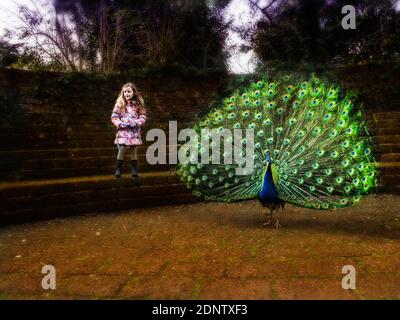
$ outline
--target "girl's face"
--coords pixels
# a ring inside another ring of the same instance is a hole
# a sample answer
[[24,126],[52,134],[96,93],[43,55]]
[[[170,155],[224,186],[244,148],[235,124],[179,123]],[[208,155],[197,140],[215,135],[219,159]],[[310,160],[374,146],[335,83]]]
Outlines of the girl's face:
[[126,100],[131,100],[133,96],[133,91],[131,87],[127,87],[123,88],[123,93]]

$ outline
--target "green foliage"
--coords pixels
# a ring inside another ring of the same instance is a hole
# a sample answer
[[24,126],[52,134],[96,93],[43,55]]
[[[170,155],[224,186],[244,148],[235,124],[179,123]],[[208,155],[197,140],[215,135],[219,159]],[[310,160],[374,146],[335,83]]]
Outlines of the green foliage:
[[19,54],[18,49],[19,45],[14,45],[9,43],[3,39],[1,39],[0,42],[0,68],[8,67],[9,66],[17,61],[18,59]]
[[19,90],[17,89],[11,89],[0,88],[0,112],[1,120],[5,122],[6,122],[14,117],[14,116],[22,111],[22,108]]
[[[319,65],[330,64],[354,64],[394,59],[400,55],[400,44],[398,40],[400,35],[399,21],[400,13],[394,9],[392,1],[349,0],[335,0],[331,1],[317,0],[304,1],[297,0],[293,1],[278,1],[276,6],[269,9],[261,20],[247,38],[259,58],[268,65],[277,64],[287,67],[300,66],[307,67],[307,64]],[[356,9],[356,29],[344,30],[340,24],[344,16],[341,12],[341,8],[346,5],[353,5]]]
[[[14,35],[26,40],[35,39],[35,34],[42,33],[45,39],[32,48],[31,54],[19,57],[12,67],[30,70],[75,71],[110,73],[138,70],[139,74],[164,74],[169,73],[200,75],[226,72],[228,54],[223,47],[229,24],[224,22],[223,9],[229,2],[228,0],[209,1],[143,0],[134,1],[110,0],[90,2],[81,0],[75,1],[56,1],[52,2],[57,15],[54,19],[42,16],[41,12],[32,11],[25,7],[20,8],[20,15],[27,25]],[[62,17],[68,16],[72,23],[64,24]]]

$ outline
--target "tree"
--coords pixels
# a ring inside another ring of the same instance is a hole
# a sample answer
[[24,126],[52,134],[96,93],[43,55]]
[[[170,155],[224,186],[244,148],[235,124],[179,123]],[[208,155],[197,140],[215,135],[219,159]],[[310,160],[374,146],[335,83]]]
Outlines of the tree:
[[34,9],[30,9],[26,6],[21,6],[18,14],[22,25],[15,31],[15,35],[46,62],[50,63],[65,71],[95,71],[107,73],[135,68],[162,68],[176,66],[206,70],[217,69],[225,70],[227,53],[224,46],[228,25],[223,18],[223,10],[230,0],[217,0],[212,4],[206,0],[137,0],[133,2],[124,0],[99,0],[95,1],[75,0],[53,0],[50,10],[44,14],[36,4]]
[[[399,37],[400,27],[400,15],[394,8],[393,1],[385,0],[381,1],[373,0],[308,0],[304,1],[296,0],[271,0],[266,7],[261,7],[258,0],[248,0],[255,10],[261,10],[264,16],[252,30],[246,30],[242,33],[254,48],[257,55],[262,61],[283,64],[319,63],[338,62],[342,63],[351,62],[364,62],[395,57],[400,53]],[[355,30],[344,30],[341,25],[342,15],[341,10],[344,5],[353,5],[357,13],[356,19],[357,25]]]
[[18,50],[20,46],[20,45],[15,44],[11,44],[6,40],[3,38],[4,39],[0,39],[0,67],[2,68],[7,67],[11,65],[16,62],[17,62],[19,55],[20,55]]

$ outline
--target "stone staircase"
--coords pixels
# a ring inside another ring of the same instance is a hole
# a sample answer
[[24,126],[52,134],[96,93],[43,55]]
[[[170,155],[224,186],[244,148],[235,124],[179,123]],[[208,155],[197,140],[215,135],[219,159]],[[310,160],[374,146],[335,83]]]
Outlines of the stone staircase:
[[113,175],[115,168],[117,149],[113,142],[115,135],[115,128],[109,123],[93,123],[86,124],[65,123],[58,125],[45,125],[35,124],[29,132],[26,125],[1,125],[0,130],[0,141],[2,148],[0,152],[1,177],[0,190],[0,203],[1,209],[0,224],[5,224],[78,214],[122,210],[150,206],[188,203],[198,201],[176,177],[173,166],[168,164],[147,164],[145,153],[148,146],[144,138],[147,130],[156,127],[168,131],[168,124],[148,124],[143,131],[144,145],[138,148],[138,169],[140,173],[140,185],[130,177],[130,154],[128,149],[125,159],[122,178],[116,179]]
[[[0,224],[6,224],[41,219],[87,213],[103,212],[139,208],[139,207],[189,203],[199,201],[176,177],[172,165],[149,165],[144,157],[149,142],[138,148],[139,169],[141,185],[139,187],[130,176],[129,152],[127,152],[121,180],[113,177],[117,150],[113,143],[115,132],[114,126],[107,122],[110,114],[96,115],[80,115],[78,121],[71,115],[60,120],[58,114],[48,114],[44,121],[41,114],[22,113],[16,119],[0,122],[0,165],[2,169],[0,173],[0,205],[2,209],[0,217]],[[377,192],[400,193],[400,112],[396,111],[368,113],[369,127],[376,143],[376,154],[381,170],[380,182]],[[143,138],[149,129],[156,127],[164,129],[167,133],[168,123],[157,124],[149,122],[144,129]],[[181,123],[181,127],[185,127],[188,123]]]
[[[17,180],[15,181],[38,179],[61,178],[109,174],[114,171],[117,149],[113,142],[115,134],[115,128],[108,124],[101,125],[75,125],[35,127],[36,132],[29,132],[29,137],[23,130],[19,132],[12,129],[1,129],[0,133],[2,149],[0,162],[3,169],[0,175],[0,180]],[[169,170],[170,165],[149,165],[145,160],[145,152],[148,144],[138,147],[138,158],[139,168],[141,172]],[[128,173],[129,149],[123,170]],[[155,126],[165,129],[167,125]]]
[[376,158],[380,168],[380,179],[377,191],[381,193],[389,193],[400,194],[400,111],[390,111],[386,112],[382,112],[372,113],[369,117],[369,125],[371,133],[376,144],[375,148]]

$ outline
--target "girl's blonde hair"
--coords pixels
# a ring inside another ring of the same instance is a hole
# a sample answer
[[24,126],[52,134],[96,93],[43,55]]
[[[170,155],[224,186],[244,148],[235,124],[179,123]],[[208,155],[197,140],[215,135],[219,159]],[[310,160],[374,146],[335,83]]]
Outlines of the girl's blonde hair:
[[144,100],[142,96],[133,83],[129,82],[122,86],[120,93],[116,101],[116,105],[119,107],[122,112],[125,112],[125,108],[128,102],[127,101],[124,96],[123,92],[126,87],[130,87],[133,91],[133,95],[132,100],[136,102],[138,106],[138,110],[140,114],[145,114],[146,110],[144,104]]

